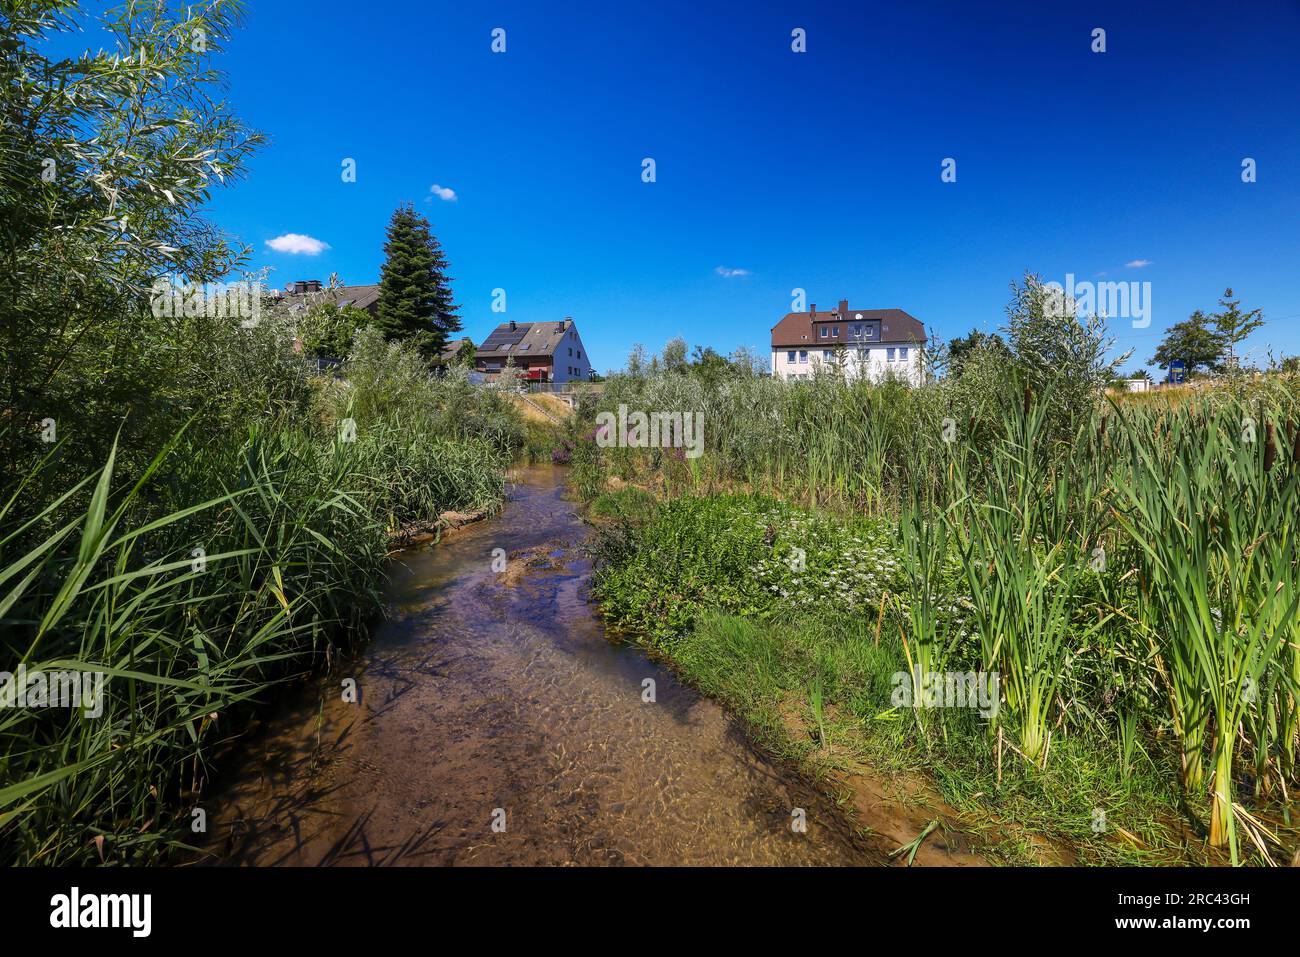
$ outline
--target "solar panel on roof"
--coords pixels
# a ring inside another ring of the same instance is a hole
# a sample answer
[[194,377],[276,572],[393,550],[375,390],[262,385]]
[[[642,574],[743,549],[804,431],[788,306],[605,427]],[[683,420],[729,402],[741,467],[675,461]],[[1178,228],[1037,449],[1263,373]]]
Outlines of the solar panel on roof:
[[521,341],[528,331],[528,327],[517,327],[514,331],[507,328],[494,331],[483,344],[483,351],[489,351],[503,349],[508,346],[512,346]]

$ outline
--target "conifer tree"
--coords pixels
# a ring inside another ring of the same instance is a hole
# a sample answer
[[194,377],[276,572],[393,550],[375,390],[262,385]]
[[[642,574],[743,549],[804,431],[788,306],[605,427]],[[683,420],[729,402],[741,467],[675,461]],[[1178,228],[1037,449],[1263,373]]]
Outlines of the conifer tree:
[[1212,315],[1218,331],[1227,348],[1229,368],[1236,368],[1237,361],[1236,347],[1252,333],[1264,324],[1262,312],[1259,308],[1244,312],[1240,308],[1240,300],[1233,298],[1234,294],[1232,289],[1228,288],[1219,302],[1224,311]]
[[415,344],[427,359],[436,359],[449,338],[462,329],[447,273],[448,263],[440,245],[431,232],[429,222],[408,204],[395,210],[388,226],[384,248],[386,259],[381,271],[378,311],[375,324],[388,340],[408,340]]

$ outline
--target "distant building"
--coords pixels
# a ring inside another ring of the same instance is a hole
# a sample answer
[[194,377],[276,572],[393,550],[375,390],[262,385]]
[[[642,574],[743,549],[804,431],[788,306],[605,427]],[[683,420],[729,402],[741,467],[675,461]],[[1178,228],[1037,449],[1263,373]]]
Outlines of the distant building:
[[290,312],[300,312],[318,304],[331,302],[339,306],[351,305],[364,310],[372,316],[377,315],[380,288],[379,284],[352,286],[341,286],[331,289],[324,287],[319,280],[294,281],[286,285],[283,291],[277,291],[277,298],[288,306]]
[[443,364],[454,361],[462,355],[466,349],[473,350],[474,346],[472,339],[468,335],[446,343],[441,351],[440,360]]
[[509,361],[518,370],[521,378],[532,381],[558,383],[590,380],[592,367],[573,319],[567,317],[561,321],[525,323],[508,322],[500,324],[477,349],[475,356],[475,369],[491,379],[498,377]]
[[818,312],[814,303],[807,312],[789,313],[771,329],[772,374],[783,379],[809,379],[817,369],[839,373],[850,379],[865,377],[876,381],[891,375],[919,386],[924,378],[923,352],[927,339],[924,327],[919,320],[900,309],[853,310],[849,308],[847,300],[840,300],[837,310]]

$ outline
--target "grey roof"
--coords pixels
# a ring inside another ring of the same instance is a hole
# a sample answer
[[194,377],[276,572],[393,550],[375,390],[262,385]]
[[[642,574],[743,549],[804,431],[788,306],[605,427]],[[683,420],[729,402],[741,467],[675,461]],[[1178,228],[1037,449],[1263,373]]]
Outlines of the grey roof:
[[466,335],[462,337],[448,341],[444,346],[441,352],[441,359],[447,360],[455,357],[466,344],[473,345],[472,339]]
[[509,356],[553,356],[573,323],[571,319],[557,321],[530,323],[516,323],[514,329],[509,322],[498,325],[477,350],[475,358],[505,358]]
[[347,303],[362,309],[370,309],[378,302],[380,290],[379,283],[369,285],[341,286],[333,290],[323,289],[319,292],[313,293],[283,295],[280,299],[291,307],[308,307],[327,302],[334,302],[341,306]]

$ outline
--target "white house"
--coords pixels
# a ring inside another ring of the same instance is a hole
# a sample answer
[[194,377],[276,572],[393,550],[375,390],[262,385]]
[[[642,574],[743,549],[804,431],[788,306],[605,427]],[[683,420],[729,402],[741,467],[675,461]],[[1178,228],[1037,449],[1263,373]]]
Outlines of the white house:
[[848,378],[868,377],[875,382],[889,375],[920,385],[924,377],[923,352],[926,342],[925,327],[916,319],[901,309],[865,310],[850,309],[847,300],[841,300],[836,311],[818,313],[814,303],[808,312],[787,314],[771,331],[772,374],[783,379],[811,378],[816,370],[836,371]]

